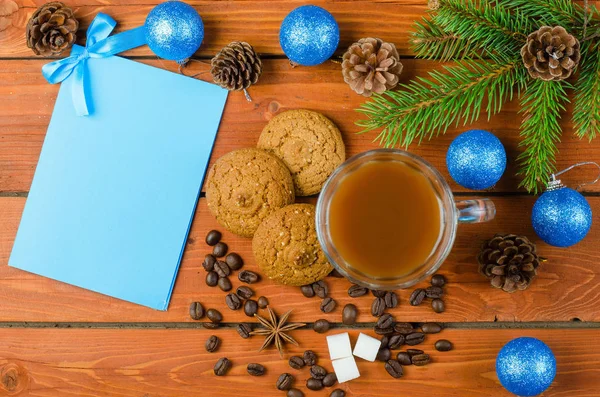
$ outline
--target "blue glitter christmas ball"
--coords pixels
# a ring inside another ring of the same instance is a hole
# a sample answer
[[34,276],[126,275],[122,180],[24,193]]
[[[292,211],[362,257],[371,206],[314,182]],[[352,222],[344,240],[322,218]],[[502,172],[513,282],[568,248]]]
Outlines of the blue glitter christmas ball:
[[145,22],[147,44],[156,55],[164,59],[183,62],[193,55],[200,46],[204,36],[204,28],[202,20],[197,11],[191,6],[181,1],[176,0],[162,3],[153,8],[149,14]]
[[518,396],[534,396],[539,394],[546,390],[552,383],[556,374],[556,361],[552,350],[544,343],[536,338],[526,337],[521,337],[508,342],[501,350],[498,355],[496,361],[496,371],[501,384],[510,392]]
[[327,11],[320,7],[312,5],[305,5],[295,9],[288,14],[281,25],[279,37],[281,47],[288,58],[295,63],[306,66],[312,66],[320,64],[324,62],[332,56],[337,48],[340,37],[339,28],[333,16]]
[[452,178],[460,185],[467,188],[477,190],[486,189],[495,185],[505,171],[506,165],[506,153],[502,144],[498,138],[489,132],[484,130],[470,130],[461,134],[453,140],[448,150],[446,160],[448,170]]
[[590,229],[592,224],[592,211],[590,206],[586,199],[578,192],[570,188],[563,187],[556,190],[548,191],[542,194],[537,200],[534,205],[532,213],[532,224],[536,233],[542,240],[551,245],[559,247],[569,247],[579,242],[586,236]]

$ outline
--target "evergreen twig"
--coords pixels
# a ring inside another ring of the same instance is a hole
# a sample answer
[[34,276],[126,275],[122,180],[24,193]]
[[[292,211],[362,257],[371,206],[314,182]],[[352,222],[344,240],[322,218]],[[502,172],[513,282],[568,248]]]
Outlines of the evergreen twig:
[[456,34],[445,30],[426,17],[421,20],[416,22],[416,29],[412,36],[410,41],[412,50],[419,58],[428,59],[436,59],[444,62],[452,59],[459,60],[469,58],[478,57],[475,51],[475,47],[470,40],[466,40],[460,37]]
[[539,28],[542,24],[551,26],[560,25],[564,27],[570,27],[572,26],[583,29],[584,19],[584,14],[583,7],[576,4],[571,0],[498,0],[499,4],[504,6],[513,10],[517,10],[526,17],[537,22]]
[[576,131],[576,135],[580,138],[587,137],[590,141],[600,134],[600,47],[596,44],[587,42],[582,45],[582,66],[579,79],[575,82],[575,89],[576,93],[574,101],[573,120]]
[[538,193],[539,185],[546,182],[548,177],[555,169],[556,143],[560,141],[561,129],[559,122],[561,114],[565,109],[565,105],[569,100],[565,88],[571,88],[570,84],[564,80],[558,81],[545,81],[537,79],[528,85],[521,99],[521,112],[525,114],[521,127],[521,136],[525,138],[519,144],[526,149],[519,155],[518,159],[522,168],[517,174],[525,176],[519,186],[525,187],[528,191]]

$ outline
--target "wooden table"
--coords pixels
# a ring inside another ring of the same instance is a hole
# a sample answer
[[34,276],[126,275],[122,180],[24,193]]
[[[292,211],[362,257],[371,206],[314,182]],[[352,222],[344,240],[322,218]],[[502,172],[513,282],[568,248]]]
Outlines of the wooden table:
[[[26,21],[43,0],[0,0],[0,395],[75,396],[225,396],[240,395],[283,396],[273,387],[280,372],[292,372],[303,391],[308,371],[295,371],[272,350],[257,354],[262,338],[241,339],[234,329],[236,323],[255,321],[226,308],[222,291],[206,287],[200,261],[208,251],[203,241],[207,231],[218,226],[201,197],[168,312],[154,311],[7,267],[8,259],[59,87],[47,84],[39,71],[48,60],[34,56],[24,43]],[[405,377],[397,381],[386,374],[382,363],[358,362],[363,377],[340,386],[351,396],[507,396],[494,373],[496,352],[508,341],[521,335],[541,338],[554,350],[559,365],[556,380],[545,396],[600,396],[600,352],[594,345],[600,338],[600,229],[596,223],[585,240],[571,249],[557,249],[539,242],[539,251],[548,259],[528,291],[509,294],[492,288],[477,272],[476,255],[482,241],[501,231],[536,237],[528,220],[535,198],[516,188],[515,161],[518,151],[520,117],[517,103],[512,103],[490,121],[483,120],[471,126],[491,130],[504,142],[509,156],[508,170],[493,192],[470,192],[452,183],[457,197],[492,196],[498,207],[497,219],[487,224],[461,226],[454,249],[441,271],[449,280],[445,314],[435,314],[428,306],[412,307],[408,304],[409,291],[400,291],[401,305],[392,311],[398,321],[442,321],[446,328],[440,336],[454,342],[455,350],[443,354],[433,351],[434,335],[427,338],[423,348],[433,354],[431,366],[407,368]],[[339,64],[328,62],[320,66],[291,68],[278,45],[278,28],[285,15],[303,1],[210,1],[192,0],[205,22],[206,36],[197,58],[208,60],[223,46],[233,40],[247,40],[263,55],[265,71],[258,85],[250,89],[254,101],[248,104],[241,93],[230,94],[211,161],[236,148],[254,146],[265,123],[276,114],[287,109],[306,108],[322,112],[341,127],[349,156],[375,147],[373,134],[357,135],[359,115],[353,110],[364,101],[343,82]],[[332,12],[341,27],[340,53],[352,42],[370,35],[396,43],[405,66],[402,82],[441,66],[437,63],[413,59],[407,43],[413,21],[426,14],[425,0],[335,1],[312,0]],[[361,330],[372,334],[371,297],[348,298],[349,281],[331,277],[326,280],[339,308],[327,316],[319,312],[319,299],[305,299],[297,288],[277,286],[266,280],[256,285],[256,294],[267,296],[278,313],[293,309],[292,321],[306,322],[309,326],[293,333],[302,346],[289,348],[288,355],[313,348],[321,357],[320,363],[331,370],[324,336],[310,329],[315,319],[326,318],[337,325],[330,333],[349,331],[353,339]],[[99,11],[112,15],[119,23],[119,30],[140,26],[157,0],[66,0],[74,8],[84,30]],[[600,140],[589,143],[576,139],[567,120],[557,163],[559,170],[578,161],[599,160]],[[441,138],[411,148],[449,177],[443,160],[450,141],[465,128],[456,128]],[[194,299],[222,311],[226,323],[221,330],[209,331],[189,318],[188,306]],[[125,54],[137,61],[175,71],[175,63],[159,60],[145,46]],[[225,241],[245,258],[247,269],[255,269],[249,240],[224,233]],[[360,307],[359,325],[348,329],[341,324],[341,306],[351,302]],[[227,377],[215,378],[212,367],[220,356],[228,356],[235,365]],[[600,185],[585,186],[585,194],[595,213],[600,212]],[[257,361],[268,368],[268,375],[257,379],[246,374],[246,364]],[[204,343],[210,334],[218,334],[224,341],[218,353],[206,353]],[[207,65],[196,62],[190,64],[189,73],[208,72]],[[592,179],[583,171],[573,174],[577,179]],[[306,395],[329,395],[324,392],[311,392]]]

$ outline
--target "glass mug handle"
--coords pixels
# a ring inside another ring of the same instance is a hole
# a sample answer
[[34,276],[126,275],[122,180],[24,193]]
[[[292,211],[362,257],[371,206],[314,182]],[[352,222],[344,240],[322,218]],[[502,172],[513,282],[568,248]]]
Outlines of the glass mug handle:
[[459,217],[458,220],[459,223],[477,223],[490,221],[496,216],[496,209],[494,204],[490,199],[485,198],[483,199],[469,200],[459,201],[455,203],[457,208]]

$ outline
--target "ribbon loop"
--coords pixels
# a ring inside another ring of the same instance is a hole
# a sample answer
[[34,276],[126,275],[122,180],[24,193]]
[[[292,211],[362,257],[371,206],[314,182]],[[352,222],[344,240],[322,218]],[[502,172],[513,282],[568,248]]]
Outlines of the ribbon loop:
[[100,13],[94,18],[87,31],[87,39],[85,48],[74,46],[69,57],[46,64],[42,68],[42,73],[46,80],[52,84],[60,83],[73,74],[72,89],[72,101],[78,116],[89,116],[89,78],[87,70],[87,59],[92,58],[103,58],[112,56],[116,54],[145,44],[144,26],[140,27],[114,35],[110,36],[116,25],[116,21],[107,14]]

